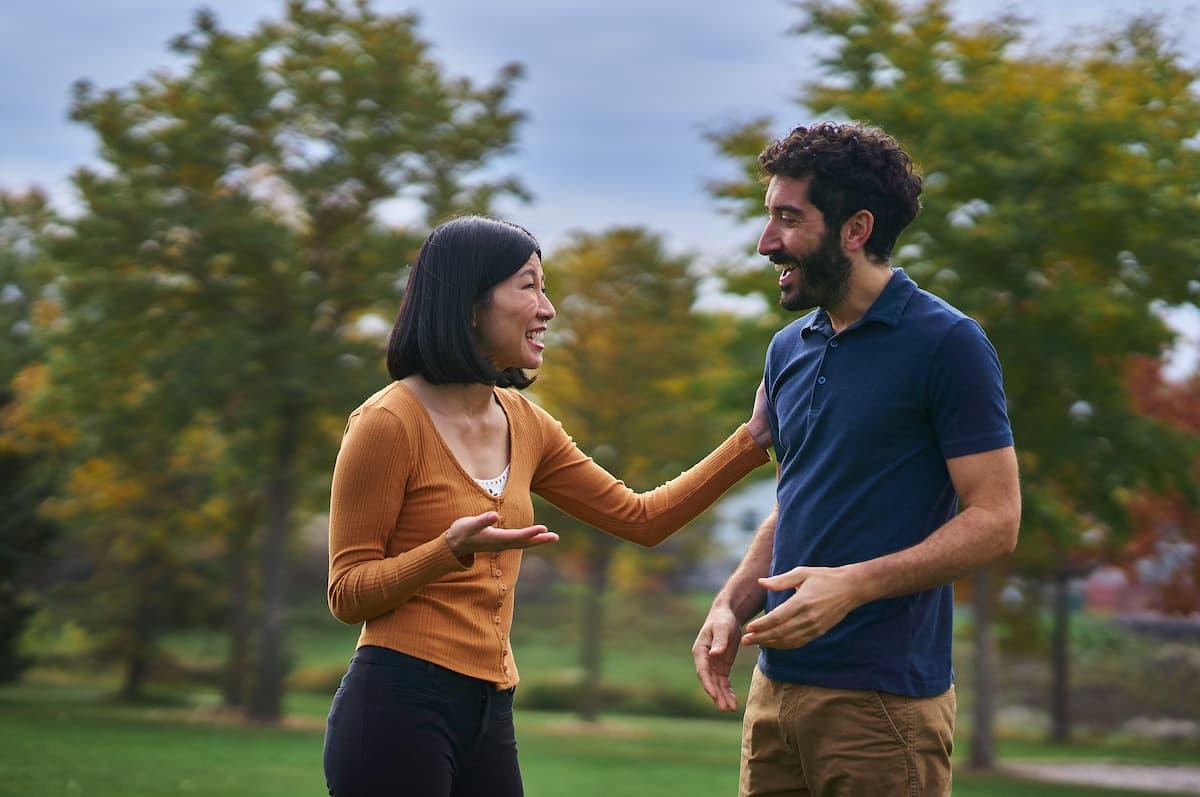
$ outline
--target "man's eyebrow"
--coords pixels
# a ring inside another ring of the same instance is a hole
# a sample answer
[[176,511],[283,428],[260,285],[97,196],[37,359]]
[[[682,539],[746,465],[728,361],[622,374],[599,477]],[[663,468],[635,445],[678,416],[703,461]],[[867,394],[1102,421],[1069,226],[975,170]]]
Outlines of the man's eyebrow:
[[772,207],[768,207],[768,211],[773,214],[777,214],[788,213],[799,216],[803,216],[806,215],[804,210],[800,207],[789,205],[776,205]]

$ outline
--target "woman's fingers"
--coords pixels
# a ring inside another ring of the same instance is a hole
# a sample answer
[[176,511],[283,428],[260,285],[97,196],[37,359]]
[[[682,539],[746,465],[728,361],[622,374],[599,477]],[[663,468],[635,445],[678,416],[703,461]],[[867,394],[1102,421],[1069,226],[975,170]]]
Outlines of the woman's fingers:
[[517,529],[500,528],[490,525],[499,520],[499,514],[493,511],[474,516],[468,516],[458,519],[447,533],[453,551],[461,557],[472,553],[532,547],[558,541],[558,535],[539,524]]
[[548,530],[544,525],[536,525],[518,529],[491,528],[488,532],[490,539],[497,544],[497,549],[520,548],[526,548],[557,541],[559,539],[557,534]]

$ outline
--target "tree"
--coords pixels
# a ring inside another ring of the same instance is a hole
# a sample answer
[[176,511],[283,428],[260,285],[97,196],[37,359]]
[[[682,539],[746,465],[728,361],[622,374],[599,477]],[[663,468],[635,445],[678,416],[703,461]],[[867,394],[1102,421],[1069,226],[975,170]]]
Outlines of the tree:
[[[1132,506],[1135,532],[1119,559],[1134,582],[1152,587],[1156,600],[1156,608],[1168,614],[1190,615],[1200,611],[1200,509],[1179,492],[1161,493],[1144,492],[1137,497]],[[1129,384],[1139,410],[1175,426],[1192,435],[1200,435],[1200,372],[1175,383],[1164,378],[1161,362],[1144,358],[1133,361],[1129,373]],[[1200,481],[1200,458],[1193,464],[1193,481]]]
[[30,662],[18,651],[19,636],[37,605],[25,583],[31,570],[41,560],[55,535],[53,524],[39,514],[39,507],[52,491],[54,477],[53,458],[36,440],[17,431],[14,407],[24,372],[38,361],[42,353],[34,332],[38,315],[46,311],[44,294],[50,287],[49,269],[44,249],[60,222],[42,194],[32,191],[22,195],[0,193],[0,682],[15,680]]
[[[565,247],[546,259],[547,284],[559,314],[550,324],[546,361],[532,390],[584,450],[602,466],[637,489],[650,489],[691,466],[737,422],[719,406],[719,387],[728,376],[728,363],[722,356],[722,333],[715,319],[692,313],[697,281],[689,271],[690,258],[668,256],[659,237],[640,228],[619,228],[596,234],[576,233]],[[581,623],[581,661],[584,672],[580,710],[585,719],[594,720],[599,711],[605,600],[615,557],[638,557],[639,551],[547,507],[550,527],[562,532],[562,546],[581,555],[586,576]],[[664,545],[667,556],[684,556],[691,534]],[[749,415],[754,382],[745,385],[744,414]]]
[[[77,85],[72,115],[99,135],[104,171],[79,170],[75,178],[84,210],[56,252],[67,267],[62,295],[65,326],[53,336],[49,359],[54,409],[88,425],[99,447],[130,464],[127,477],[148,466],[162,472],[182,430],[207,422],[227,442],[221,459],[222,481],[241,496],[215,532],[237,542],[229,548],[249,555],[248,532],[256,542],[261,600],[255,673],[247,712],[259,720],[279,717],[285,664],[284,611],[287,602],[288,552],[298,512],[322,503],[338,435],[349,410],[384,379],[377,328],[393,311],[402,268],[433,221],[461,211],[485,211],[499,195],[525,196],[515,179],[482,179],[478,171],[512,146],[521,114],[508,106],[518,67],[505,67],[490,86],[446,76],[418,34],[416,17],[378,15],[365,0],[354,3],[291,1],[282,20],[264,23],[244,36],[225,31],[208,11],[197,14],[193,28],[171,45],[187,62],[181,73],[160,71],[124,90],[98,92],[85,82]],[[386,224],[380,206],[401,199],[421,211],[411,227]],[[235,528],[234,522],[260,522],[258,529]]]
[[[1189,449],[1179,435],[1135,411],[1121,375],[1131,355],[1157,356],[1172,338],[1153,308],[1190,300],[1200,258],[1200,240],[1192,234],[1200,184],[1200,100],[1192,84],[1198,75],[1169,44],[1157,20],[1137,18],[1121,29],[1043,53],[1023,44],[1021,23],[1007,16],[974,27],[955,22],[945,0],[907,6],[893,0],[801,0],[798,33],[822,38],[830,45],[815,78],[801,89],[804,117],[848,117],[877,124],[898,138],[925,172],[924,209],[903,239],[896,258],[916,280],[981,321],[1000,354],[1023,476],[1024,530],[1015,562],[1053,579],[1065,609],[1065,582],[1083,562],[1075,557],[1089,532],[1115,547],[1129,532],[1128,502],[1136,486],[1180,484]],[[740,165],[742,177],[714,185],[714,193],[747,217],[760,212],[761,188],[749,180],[754,158],[768,138],[769,120],[759,120],[714,137],[722,151]],[[1066,613],[1058,611],[1054,736],[1066,736]],[[990,728],[989,694],[978,694],[976,728]],[[972,751],[976,765],[990,766],[993,754],[986,738]],[[987,601],[992,590],[983,585],[974,594]]]

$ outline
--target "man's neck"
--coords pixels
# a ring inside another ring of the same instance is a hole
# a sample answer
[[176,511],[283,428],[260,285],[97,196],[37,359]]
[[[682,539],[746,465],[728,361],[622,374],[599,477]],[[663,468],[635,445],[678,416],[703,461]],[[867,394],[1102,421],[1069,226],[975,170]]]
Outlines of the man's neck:
[[864,258],[854,260],[846,296],[835,306],[825,308],[835,333],[839,333],[860,320],[878,298],[886,287],[892,276],[890,264],[886,262],[879,264]]

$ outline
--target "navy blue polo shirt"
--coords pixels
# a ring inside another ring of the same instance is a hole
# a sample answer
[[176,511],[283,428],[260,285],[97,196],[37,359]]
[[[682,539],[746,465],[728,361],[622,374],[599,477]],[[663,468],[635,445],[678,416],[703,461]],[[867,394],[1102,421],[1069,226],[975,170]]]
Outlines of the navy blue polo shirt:
[[[835,335],[826,311],[819,308],[777,333],[767,352],[765,381],[780,473],[777,489],[778,515],[771,569],[773,576],[797,566],[839,566],[879,557],[918,544],[955,515],[958,505],[945,460],[1013,445],[997,355],[978,324],[947,303],[920,288],[900,269],[895,269],[885,289],[859,321]],[[864,604],[824,635],[797,649],[762,649],[759,666],[771,679],[831,688],[877,690],[920,698],[944,693],[951,685],[952,586],[947,585],[923,592]],[[792,595],[791,590],[767,593],[768,612]]]

